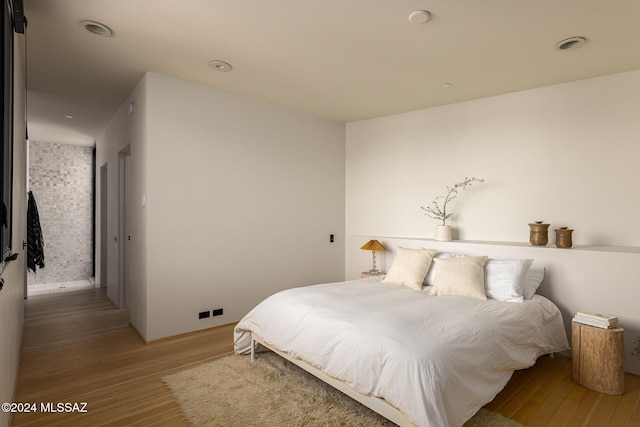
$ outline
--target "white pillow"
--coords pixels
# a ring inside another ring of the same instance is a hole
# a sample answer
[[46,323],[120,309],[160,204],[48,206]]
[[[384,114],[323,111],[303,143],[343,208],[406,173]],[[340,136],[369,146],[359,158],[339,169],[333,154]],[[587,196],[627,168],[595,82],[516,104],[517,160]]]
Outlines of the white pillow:
[[398,247],[396,254],[391,267],[382,282],[403,285],[418,290],[422,290],[423,282],[436,251],[432,249],[411,249]]
[[476,257],[468,256],[466,257],[434,259],[435,267],[435,283],[430,292],[431,295],[446,296],[465,296],[485,300],[487,299],[484,284],[484,265],[487,259],[487,256]]
[[[435,263],[432,263],[425,278],[424,285],[432,286],[435,282]],[[459,257],[464,255],[448,252],[437,252],[434,257],[434,259],[439,258],[452,258]]]
[[544,278],[546,271],[544,267],[539,267],[535,268],[530,268],[527,272],[524,277],[523,286],[523,296],[525,300],[531,299],[537,290]]
[[514,302],[523,302],[523,288],[524,278],[533,261],[532,259],[489,259],[485,264],[485,288],[487,297],[494,300]]

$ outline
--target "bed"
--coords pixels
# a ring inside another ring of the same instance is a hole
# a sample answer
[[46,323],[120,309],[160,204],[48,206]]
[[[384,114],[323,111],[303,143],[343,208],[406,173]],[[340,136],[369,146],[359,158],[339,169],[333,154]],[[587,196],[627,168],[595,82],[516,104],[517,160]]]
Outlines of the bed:
[[515,370],[530,367],[540,355],[568,350],[569,346],[560,311],[552,302],[540,295],[532,295],[517,302],[437,293],[435,285],[402,286],[396,283],[382,282],[380,276],[363,279],[293,288],[271,295],[252,310],[237,324],[234,333],[234,347],[237,354],[255,353],[257,345],[270,349],[285,357],[399,425],[434,426],[461,426],[504,387]]

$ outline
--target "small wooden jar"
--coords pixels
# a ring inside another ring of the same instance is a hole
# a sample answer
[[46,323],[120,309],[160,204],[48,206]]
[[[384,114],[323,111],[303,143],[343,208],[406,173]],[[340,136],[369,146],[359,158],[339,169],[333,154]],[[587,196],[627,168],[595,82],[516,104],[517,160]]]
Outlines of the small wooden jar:
[[566,227],[562,227],[558,229],[555,229],[556,235],[556,247],[561,248],[572,248],[572,235],[573,229],[569,229]]
[[542,221],[535,221],[537,222],[528,224],[530,228],[530,236],[529,240],[532,245],[545,246],[548,242],[548,229],[551,224],[543,224]]

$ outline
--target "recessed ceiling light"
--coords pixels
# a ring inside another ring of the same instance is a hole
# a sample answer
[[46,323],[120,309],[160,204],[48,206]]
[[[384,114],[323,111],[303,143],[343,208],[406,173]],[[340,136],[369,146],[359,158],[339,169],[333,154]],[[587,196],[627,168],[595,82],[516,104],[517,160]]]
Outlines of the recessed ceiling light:
[[449,88],[453,85],[452,84],[447,82],[448,83],[445,83],[441,84],[441,87],[444,88]]
[[209,62],[209,66],[213,69],[217,71],[226,72],[230,71],[233,67],[228,63],[224,61],[218,60],[213,60]]
[[64,117],[67,119],[73,119],[76,118],[72,115],[65,115]]
[[84,20],[80,22],[80,26],[90,33],[104,37],[108,37],[112,35],[112,30],[108,27],[100,22],[89,20]]
[[413,23],[414,24],[423,24],[429,21],[431,17],[431,13],[425,10],[417,10],[409,14],[408,18],[409,22]]
[[586,42],[586,38],[581,36],[574,36],[576,37],[571,37],[563,40],[559,42],[554,47],[559,50],[564,50],[573,49],[578,47],[582,45]]

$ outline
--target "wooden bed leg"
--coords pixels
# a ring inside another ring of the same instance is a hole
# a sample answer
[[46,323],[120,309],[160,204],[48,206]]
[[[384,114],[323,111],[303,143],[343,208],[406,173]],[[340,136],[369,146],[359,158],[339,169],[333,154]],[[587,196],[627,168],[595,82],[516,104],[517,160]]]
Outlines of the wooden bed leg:
[[251,339],[251,362],[254,362],[255,360],[255,351],[256,343],[253,337]]

